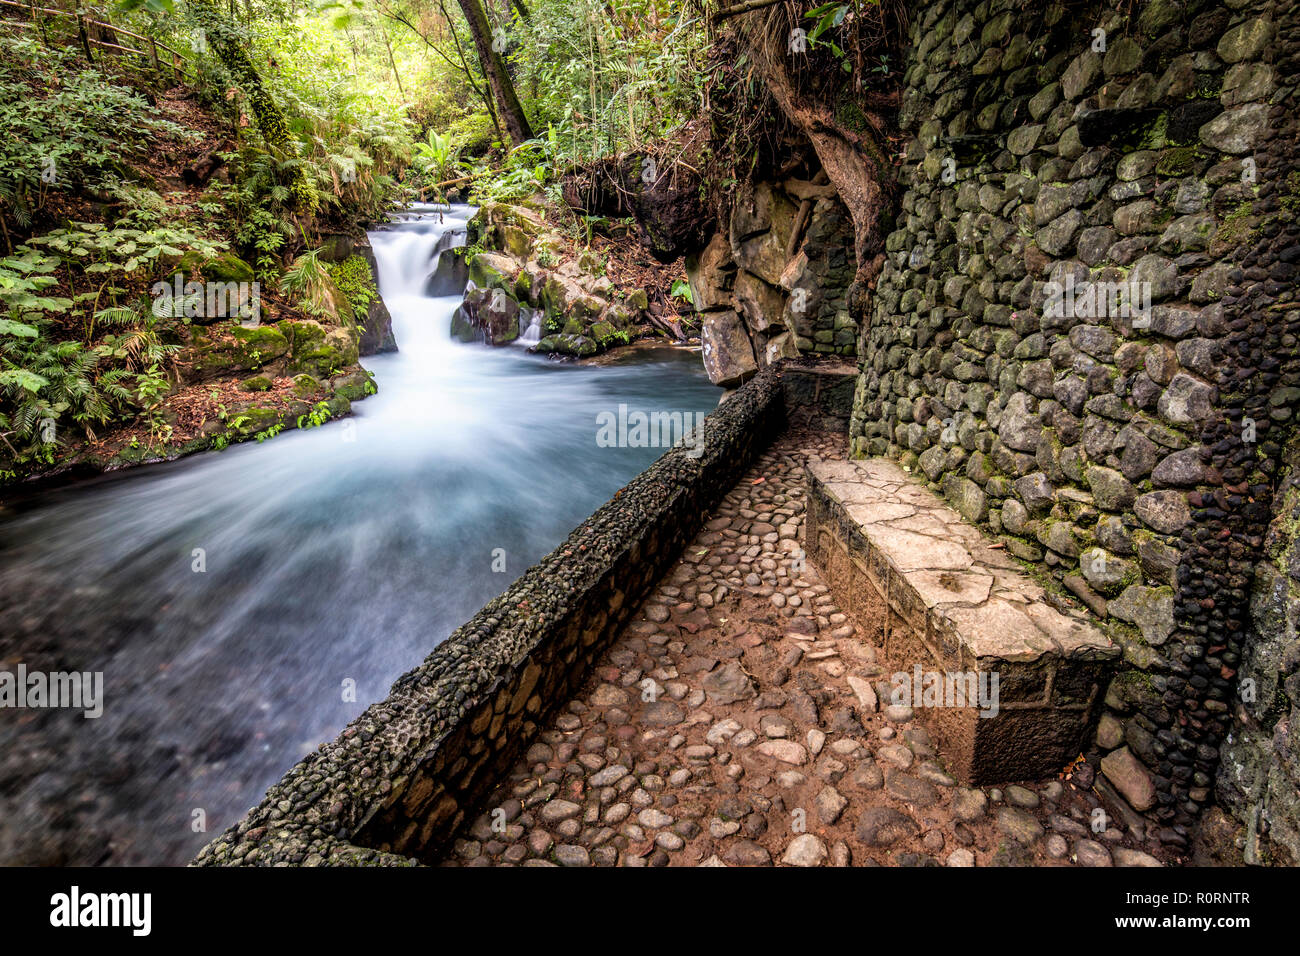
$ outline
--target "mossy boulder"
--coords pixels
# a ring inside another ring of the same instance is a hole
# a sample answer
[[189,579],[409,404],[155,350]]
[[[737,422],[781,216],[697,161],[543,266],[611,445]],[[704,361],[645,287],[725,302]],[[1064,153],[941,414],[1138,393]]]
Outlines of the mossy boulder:
[[311,320],[298,321],[287,320],[278,324],[287,327],[288,336],[292,345],[288,366],[290,372],[304,372],[321,379],[326,378],[342,369],[355,365],[359,359],[356,330],[343,328],[327,329],[318,322]]
[[508,292],[513,289],[515,277],[522,268],[515,260],[507,256],[494,253],[481,253],[473,257],[469,264],[469,280],[480,289],[501,289]]
[[605,309],[606,301],[587,292],[573,279],[552,274],[541,288],[540,305],[548,319],[562,320],[572,317],[585,322],[595,319]]
[[224,328],[215,335],[196,330],[191,341],[192,367],[199,380],[257,370],[282,358],[289,350],[289,343],[285,335],[276,326],[252,326],[233,325]]
[[294,376],[293,383],[294,393],[303,397],[315,394],[321,387],[320,383],[311,375],[305,373]]
[[341,396],[349,401],[358,401],[377,391],[372,374],[364,368],[359,368],[354,372],[334,378],[331,383],[335,396]]
[[536,307],[541,307],[541,294],[546,278],[544,271],[534,263],[527,263],[516,278],[514,288],[514,297],[520,302]]
[[280,422],[281,413],[278,409],[266,407],[252,406],[230,413],[227,423],[231,430],[243,437],[250,436]]
[[501,231],[502,245],[503,249],[511,255],[524,261],[530,256],[532,249],[532,241],[528,233],[517,225],[503,226]]
[[512,204],[489,201],[480,206],[479,210],[467,225],[467,233],[471,243],[481,240],[485,248],[504,250],[509,248],[508,231],[529,239],[537,237],[545,230],[545,220],[537,212],[523,204]]
[[465,343],[474,342],[480,340],[480,333],[471,320],[463,304],[453,314],[450,329],[450,334],[452,338]]
[[273,384],[272,380],[268,377],[263,375],[257,375],[249,378],[243,381],[240,386],[242,390],[252,392],[259,392],[266,391],[272,388]]
[[321,277],[321,300],[315,304],[324,310],[323,318],[330,324],[339,324],[353,326],[357,325],[357,313],[348,297],[328,274]]
[[604,314],[604,319],[619,329],[625,329],[633,323],[633,317],[629,310],[623,306],[618,304],[611,304],[606,310]]
[[624,344],[629,340],[626,332],[619,329],[607,321],[598,321],[591,326],[589,334],[602,349],[606,349],[615,344]]
[[451,332],[453,337],[466,342],[480,340],[495,346],[505,345],[520,337],[521,307],[511,296],[499,289],[471,289],[466,295],[462,304],[453,317]]
[[192,251],[185,254],[178,263],[177,269],[186,275],[216,282],[255,282],[255,272],[249,264],[232,253],[222,253],[212,257],[208,257],[196,251]]
[[565,334],[547,336],[541,339],[536,347],[535,351],[579,357],[586,357],[597,354],[600,350],[596,342],[585,335]]
[[351,400],[344,394],[340,392],[332,396],[326,403],[332,418],[344,417],[351,413]]

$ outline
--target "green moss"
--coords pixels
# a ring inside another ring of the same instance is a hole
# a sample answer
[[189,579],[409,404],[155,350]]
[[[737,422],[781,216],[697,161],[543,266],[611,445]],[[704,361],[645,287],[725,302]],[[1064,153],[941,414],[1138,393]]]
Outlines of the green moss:
[[1157,163],[1155,169],[1158,174],[1168,177],[1180,177],[1188,174],[1192,171],[1201,155],[1200,149],[1195,146],[1176,146],[1164,151]]
[[342,295],[350,305],[357,316],[364,316],[368,311],[370,304],[378,298],[378,292],[369,263],[363,256],[353,255],[328,267],[329,274]]
[[247,437],[264,430],[280,422],[280,413],[277,409],[261,407],[251,407],[231,416],[233,430],[242,436]]
[[1300,215],[1300,169],[1289,174],[1282,189],[1279,201],[1287,217],[1291,218]]
[[601,321],[592,324],[589,334],[603,349],[615,344],[628,344],[629,338],[627,331],[616,328],[609,322]]
[[304,373],[293,377],[295,394],[304,397],[314,394],[320,387],[320,383],[311,375]]
[[1117,691],[1123,696],[1123,691],[1130,688],[1153,691],[1155,690],[1151,674],[1143,670],[1131,669],[1122,672],[1114,677],[1112,683]]
[[1210,73],[1199,73],[1196,77],[1195,86],[1191,95],[1192,98],[1207,99],[1215,99],[1219,97],[1222,87],[1222,80],[1220,76]]
[[230,253],[224,253],[211,257],[195,251],[191,251],[181,258],[176,268],[190,277],[197,277],[214,282],[254,282],[255,276],[253,268],[237,256]]
[[371,373],[364,369],[359,368],[357,372],[335,382],[335,396],[344,398],[350,402],[361,400],[377,391]]
[[1225,217],[1216,234],[1217,240],[1221,243],[1237,246],[1245,244],[1255,231],[1251,223],[1253,208],[1253,203],[1243,203]]
[[218,372],[253,371],[282,357],[289,350],[289,344],[283,333],[274,326],[247,327],[236,325],[230,328],[233,341],[223,340],[219,341],[197,333],[194,338],[193,360],[196,368],[204,372]]

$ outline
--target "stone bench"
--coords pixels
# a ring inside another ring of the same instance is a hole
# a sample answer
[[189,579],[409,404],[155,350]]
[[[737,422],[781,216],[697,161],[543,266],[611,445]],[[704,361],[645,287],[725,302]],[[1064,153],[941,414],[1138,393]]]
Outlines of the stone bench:
[[[816,461],[810,464],[805,543],[808,558],[818,565],[843,607],[852,609],[861,622],[882,621],[884,655],[892,670],[908,674],[906,683],[886,673],[890,692],[903,685],[915,716],[932,735],[951,772],[967,783],[978,785],[1044,778],[1057,772],[1083,751],[1120,649],[1078,612],[1063,612],[1047,601],[1047,594],[1013,559],[892,461],[878,459],[863,461]],[[970,697],[981,684],[991,696],[996,678],[996,707],[983,707]],[[946,698],[926,688],[942,686],[949,685]]]

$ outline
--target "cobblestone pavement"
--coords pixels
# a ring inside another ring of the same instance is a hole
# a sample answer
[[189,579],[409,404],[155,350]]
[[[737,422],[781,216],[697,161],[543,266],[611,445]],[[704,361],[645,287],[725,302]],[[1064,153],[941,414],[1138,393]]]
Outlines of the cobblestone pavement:
[[1086,763],[1060,779],[997,788],[965,789],[948,774],[910,710],[879,699],[874,683],[899,669],[878,658],[879,621],[852,619],[838,608],[816,568],[801,561],[805,460],[845,458],[842,435],[788,432],[771,447],[733,491],[598,665],[578,698],[567,704],[447,850],[441,865],[607,866],[722,865],[1159,865],[1157,844],[1139,842],[1123,820],[1110,818],[1104,832],[1094,832],[1092,773]]

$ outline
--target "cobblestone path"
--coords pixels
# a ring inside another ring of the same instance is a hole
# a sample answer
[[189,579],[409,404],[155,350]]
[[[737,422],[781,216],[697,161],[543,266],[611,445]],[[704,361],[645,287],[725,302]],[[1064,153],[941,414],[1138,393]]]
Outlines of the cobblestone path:
[[733,491],[599,663],[578,698],[568,702],[438,862],[444,865],[604,866],[833,865],[1160,865],[1142,821],[1107,820],[1104,831],[1095,833],[1090,769],[1086,764],[1059,779],[997,788],[963,789],[946,771],[911,711],[880,698],[878,683],[897,669],[878,657],[879,620],[855,620],[838,608],[816,567],[802,562],[805,461],[845,458],[842,435],[789,431],[771,447]]

